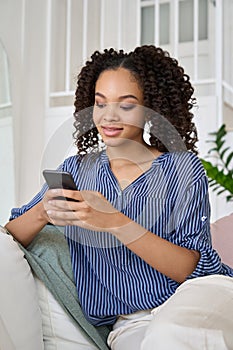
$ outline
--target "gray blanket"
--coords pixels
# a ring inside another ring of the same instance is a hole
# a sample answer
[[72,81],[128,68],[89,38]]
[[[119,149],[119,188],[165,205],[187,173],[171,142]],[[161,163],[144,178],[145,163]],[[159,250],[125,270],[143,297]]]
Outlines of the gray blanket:
[[83,331],[99,349],[104,350],[110,349],[106,344],[106,340],[110,330],[108,327],[103,326],[99,327],[95,327],[88,322],[85,318],[78,300],[77,295],[76,288],[74,283],[69,250],[67,243],[64,237],[62,229],[48,224],[36,237],[30,245],[26,249],[20,245],[32,270],[37,276],[46,286],[64,309],[75,321]]

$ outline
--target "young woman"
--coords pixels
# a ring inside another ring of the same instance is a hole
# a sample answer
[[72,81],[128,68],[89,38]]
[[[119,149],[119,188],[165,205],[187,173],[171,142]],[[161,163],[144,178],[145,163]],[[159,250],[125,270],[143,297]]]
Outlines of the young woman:
[[[129,53],[111,49],[94,53],[78,76],[75,105],[75,135],[78,154],[65,160],[58,170],[70,171],[77,185],[78,191],[55,189],[49,191],[46,185],[28,205],[12,210],[11,220],[7,223],[6,228],[16,240],[27,247],[47,223],[65,227],[65,235],[69,247],[77,293],[85,317],[94,326],[108,325],[113,328],[108,337],[109,348],[117,350],[124,349],[233,349],[233,322],[232,318],[233,304],[233,270],[222,263],[218,255],[211,247],[209,218],[210,214],[207,179],[201,164],[196,155],[197,134],[191,111],[194,103],[193,90],[188,77],[175,59],[161,49],[153,46],[142,46]],[[76,327],[73,332],[75,339],[70,349],[94,349],[93,344],[84,341]],[[149,127],[149,139],[144,139],[144,131]],[[68,197],[70,201],[57,199],[58,195]],[[4,235],[4,242],[10,239]]]

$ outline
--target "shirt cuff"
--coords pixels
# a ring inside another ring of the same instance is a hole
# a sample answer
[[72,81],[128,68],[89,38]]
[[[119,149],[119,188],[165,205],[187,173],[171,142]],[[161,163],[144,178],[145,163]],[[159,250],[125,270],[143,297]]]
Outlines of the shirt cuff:
[[220,274],[222,269],[222,264],[221,259],[216,251],[211,247],[206,247],[199,250],[200,255],[201,255],[197,265],[194,271],[186,278],[189,279],[204,276],[214,274]]

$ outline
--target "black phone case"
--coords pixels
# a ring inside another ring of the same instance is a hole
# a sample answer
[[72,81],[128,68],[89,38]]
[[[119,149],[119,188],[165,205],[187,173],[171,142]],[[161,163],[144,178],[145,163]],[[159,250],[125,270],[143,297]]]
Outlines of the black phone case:
[[[53,189],[60,188],[72,190],[77,190],[77,187],[73,179],[71,174],[67,172],[60,172],[53,170],[43,170],[43,175],[46,181],[49,188],[49,189]],[[57,199],[72,201],[78,201],[73,199],[61,196],[58,196]]]

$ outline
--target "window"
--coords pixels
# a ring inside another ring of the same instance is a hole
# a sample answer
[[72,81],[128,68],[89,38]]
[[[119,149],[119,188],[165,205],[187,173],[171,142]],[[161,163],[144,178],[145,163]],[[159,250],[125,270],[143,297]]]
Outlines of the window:
[[141,13],[141,43],[144,44],[154,44],[154,28],[155,24],[154,15],[154,6],[146,6],[148,7],[143,7]]
[[[147,2],[141,1],[141,44],[148,44],[155,43],[155,34],[157,34],[158,41],[160,45],[167,45],[171,43],[170,32],[174,25],[175,21],[174,14],[174,0],[167,1],[163,0],[156,0]],[[194,23],[196,19],[194,11],[195,0],[178,0],[179,31],[178,33],[179,43],[192,42],[194,39]],[[198,0],[197,4],[198,10],[197,18],[198,24],[198,39],[199,41],[208,39],[208,0]],[[155,13],[158,7],[158,15]],[[158,27],[159,33],[155,32]]]
[[[51,0],[50,3],[48,32],[49,42],[49,51],[48,58],[49,62],[48,85],[48,89],[49,99],[48,103],[50,107],[68,106],[73,105],[73,98],[76,81],[76,77],[80,70],[84,60],[86,60],[90,53],[99,47],[100,35],[101,13],[100,8],[101,0],[90,1],[86,0],[81,1],[71,0]],[[97,15],[93,17],[93,12]]]
[[199,20],[199,40],[207,40],[208,38],[208,7],[207,0],[199,0],[199,14],[198,12]]
[[179,1],[179,42],[184,42],[193,41],[193,31],[194,26],[193,5],[193,0],[182,0],[184,1]]
[[[193,41],[194,37],[194,0],[183,0],[179,2],[179,42],[188,42]],[[208,15],[207,0],[198,0],[198,40],[204,40],[208,39]]]
[[169,36],[170,30],[170,4],[168,3],[164,3],[159,5],[159,36],[160,40],[159,41],[160,45],[165,45],[169,44],[170,40],[170,34]]

